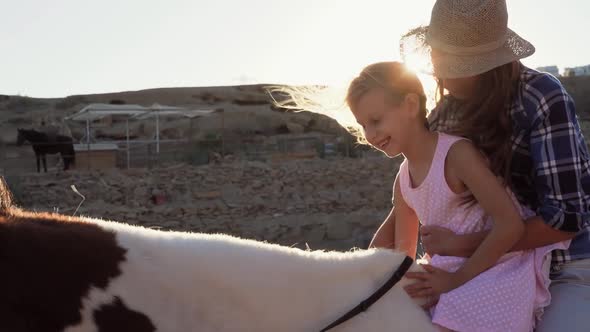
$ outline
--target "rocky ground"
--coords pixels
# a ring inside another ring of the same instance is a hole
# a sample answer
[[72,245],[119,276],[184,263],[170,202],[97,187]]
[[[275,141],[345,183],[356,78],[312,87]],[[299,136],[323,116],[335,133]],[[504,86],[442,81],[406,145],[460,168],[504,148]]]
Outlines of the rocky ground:
[[148,227],[210,233],[219,232],[300,247],[347,250],[353,247],[364,247],[391,208],[392,185],[399,161],[377,156],[362,158],[344,158],[297,160],[272,163],[237,161],[200,166],[180,165],[153,170],[143,169],[96,171],[74,171],[50,175],[42,174],[13,175],[8,179],[20,204],[25,207],[41,211],[58,211],[65,214],[73,214],[82,200],[72,189],[72,184],[86,199],[78,210],[79,214],[127,222]]

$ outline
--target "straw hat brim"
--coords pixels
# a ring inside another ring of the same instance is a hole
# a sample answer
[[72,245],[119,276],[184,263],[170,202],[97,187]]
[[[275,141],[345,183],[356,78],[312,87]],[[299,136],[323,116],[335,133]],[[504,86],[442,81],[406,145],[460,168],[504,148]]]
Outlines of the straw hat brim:
[[465,55],[446,53],[439,50],[435,59],[431,59],[431,49],[427,42],[427,38],[428,26],[421,26],[410,31],[400,39],[400,54],[404,62],[410,62],[415,63],[414,67],[419,67],[421,71],[435,76],[439,78],[447,79],[469,77],[478,75],[505,64],[525,58],[531,55],[535,52],[534,46],[529,42],[510,29],[507,29],[506,40],[501,46],[496,49],[482,53]]

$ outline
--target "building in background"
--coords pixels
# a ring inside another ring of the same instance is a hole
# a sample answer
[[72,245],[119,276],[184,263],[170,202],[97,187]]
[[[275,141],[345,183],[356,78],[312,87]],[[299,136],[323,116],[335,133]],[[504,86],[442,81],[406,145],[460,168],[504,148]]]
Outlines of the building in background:
[[556,77],[560,76],[559,75],[559,70],[557,66],[553,65],[549,66],[545,66],[536,68],[538,71],[542,72],[546,72]]
[[569,77],[576,76],[586,76],[590,75],[590,65],[584,65],[586,66],[581,66],[569,68],[565,68],[563,76]]

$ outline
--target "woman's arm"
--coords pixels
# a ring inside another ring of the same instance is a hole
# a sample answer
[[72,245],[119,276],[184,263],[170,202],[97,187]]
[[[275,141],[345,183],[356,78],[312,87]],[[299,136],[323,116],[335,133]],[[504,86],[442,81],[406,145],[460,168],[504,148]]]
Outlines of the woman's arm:
[[[456,234],[449,230],[436,226],[424,226],[421,228],[422,244],[426,252],[431,255],[435,254],[449,256],[470,257],[475,251],[489,233],[489,231],[485,231],[468,234]],[[516,251],[532,249],[571,239],[575,236],[576,233],[560,231],[548,226],[540,215],[525,220],[525,233],[509,251]]]
[[395,249],[405,252],[409,257],[415,257],[418,237],[419,220],[414,211],[407,204],[403,198],[399,183],[399,173],[394,183],[394,189],[393,202],[394,206],[385,221],[380,227],[371,242],[370,247],[375,247]]

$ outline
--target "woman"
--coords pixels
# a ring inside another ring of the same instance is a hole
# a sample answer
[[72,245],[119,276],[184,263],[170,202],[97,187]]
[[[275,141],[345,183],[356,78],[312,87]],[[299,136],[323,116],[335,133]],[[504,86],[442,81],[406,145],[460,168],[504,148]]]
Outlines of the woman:
[[[406,58],[417,51],[431,56],[433,73],[439,82],[440,101],[429,117],[430,129],[470,138],[486,154],[491,165],[503,170],[499,175],[505,177],[520,202],[538,214],[526,221],[525,232],[512,250],[532,249],[566,240],[572,239],[569,249],[554,252],[551,264],[552,272],[552,303],[545,312],[537,331],[585,331],[590,325],[590,316],[583,307],[590,295],[590,165],[588,151],[577,120],[573,101],[559,81],[549,74],[540,73],[522,65],[519,60],[534,53],[534,47],[507,27],[506,1],[490,0],[438,0],[434,6],[429,27],[416,28],[403,37],[401,44],[402,55]],[[470,256],[486,236],[487,232],[459,235],[438,227],[422,227],[422,242],[427,253],[451,256]],[[408,275],[418,281],[406,289],[414,297],[428,297],[432,294],[431,281],[437,275],[432,273],[414,274]],[[391,247],[395,220],[389,217],[375,235],[371,246]],[[511,158],[503,157],[509,148]],[[446,88],[448,95],[441,95]]]

